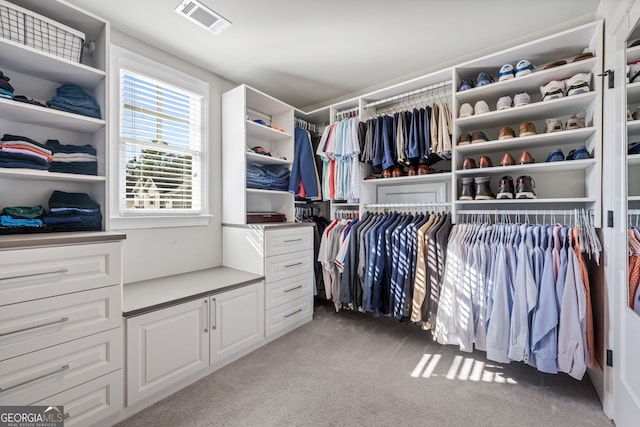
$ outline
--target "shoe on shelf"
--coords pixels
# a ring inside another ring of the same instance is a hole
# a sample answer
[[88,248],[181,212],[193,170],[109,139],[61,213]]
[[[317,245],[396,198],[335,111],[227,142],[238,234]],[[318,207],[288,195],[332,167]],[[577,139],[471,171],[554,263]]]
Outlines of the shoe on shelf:
[[500,69],[498,75],[498,81],[502,81],[512,79],[515,77],[515,70],[512,64],[504,64]]
[[566,94],[568,96],[589,92],[590,90],[591,73],[579,73],[565,80]]
[[474,131],[472,135],[471,143],[487,142],[488,138],[487,137],[483,131]]
[[636,61],[629,64],[629,68],[628,77],[629,83],[635,83],[638,79],[639,76],[640,78],[640,61]]
[[534,191],[535,186],[535,182],[531,176],[518,176],[516,183],[516,199],[536,199],[537,197]]
[[576,56],[572,61],[572,62],[576,62],[592,58],[594,57],[594,54],[592,52],[588,51],[585,50],[582,54]]
[[458,145],[467,145],[471,143],[472,139],[472,135],[466,132],[463,133],[458,136]]
[[585,146],[582,146],[578,148],[570,151],[566,158],[566,160],[581,160],[590,159],[591,157],[589,152]]
[[475,196],[475,200],[494,200],[496,197],[490,186],[491,177],[475,177],[474,179],[476,187]]
[[514,107],[518,107],[530,104],[531,103],[531,99],[529,94],[525,92],[517,93],[514,97]]
[[545,133],[549,133],[554,132],[561,131],[565,130],[561,120],[555,119],[546,119],[546,122]]
[[627,111],[626,120],[629,121],[635,120],[632,115],[631,111],[628,108]]
[[550,100],[564,97],[564,89],[565,85],[563,80],[553,80],[546,83],[540,87],[540,91],[542,96],[542,101],[546,101]]
[[516,77],[520,77],[525,75],[530,74],[535,70],[535,68],[531,63],[529,60],[524,59],[519,61],[516,65],[516,69],[515,74]]
[[500,97],[498,101],[497,100],[496,108],[498,111],[510,108],[512,107],[512,99],[510,96],[506,95],[501,97]]
[[552,69],[553,68],[567,64],[567,61],[565,60],[558,60],[547,64],[544,68],[544,70]]
[[628,145],[628,155],[633,155],[640,154],[640,141],[638,142],[633,142],[629,144]]
[[474,182],[474,177],[462,177],[462,187],[460,195],[459,200],[474,200],[476,192]]
[[476,81],[476,87],[480,87],[494,82],[493,78],[487,73],[483,71],[478,74]]
[[502,127],[499,132],[498,140],[510,139],[516,137],[515,131],[510,127]]
[[474,114],[473,113],[473,108],[469,103],[465,103],[461,105],[459,114],[459,118],[469,117]]
[[484,168],[493,167],[493,166],[492,162],[490,158],[486,156],[481,156],[478,163],[478,167],[480,168]]
[[638,107],[631,115],[631,116],[633,120],[637,120],[640,119],[640,107]]
[[393,167],[391,167],[389,168],[384,170],[382,174],[382,178],[390,178],[392,177],[392,173]]
[[417,171],[418,175],[424,175],[431,174],[435,173],[435,170],[429,166],[425,164],[420,164]]
[[407,175],[409,176],[413,176],[417,175],[417,165],[410,165],[408,169]]
[[475,160],[472,158],[465,158],[463,161],[462,165],[462,169],[465,170],[478,168],[477,167]]
[[462,91],[470,89],[475,87],[475,86],[472,80],[468,78],[463,78],[459,87],[458,91]]
[[537,134],[535,127],[535,125],[531,122],[525,122],[520,125],[519,130],[519,135],[520,137],[527,136],[532,136]]
[[490,110],[488,104],[483,100],[481,100],[476,102],[474,107],[475,115],[479,115],[481,114],[488,113]]
[[551,162],[564,161],[565,159],[564,153],[563,153],[561,149],[554,149],[548,156],[546,160],[546,162]]
[[581,128],[585,128],[585,121],[581,114],[577,115],[572,115],[567,121],[566,125],[566,129],[569,130]]
[[392,177],[398,177],[405,176],[406,174],[404,171],[404,169],[398,166],[394,166],[392,170]]
[[510,166],[515,165],[515,160],[513,156],[509,153],[505,153],[500,162],[500,165],[503,166]]
[[518,164],[522,165],[527,164],[531,164],[535,163],[535,160],[528,151],[523,151],[520,156],[518,162]]
[[499,181],[497,194],[495,199],[515,199],[515,194],[513,178],[510,176],[503,176]]

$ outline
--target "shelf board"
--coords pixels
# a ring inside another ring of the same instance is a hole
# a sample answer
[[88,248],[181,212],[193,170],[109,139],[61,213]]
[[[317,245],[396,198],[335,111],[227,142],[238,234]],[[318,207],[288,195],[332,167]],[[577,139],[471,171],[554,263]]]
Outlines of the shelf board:
[[518,137],[502,140],[494,140],[472,144],[464,145],[456,147],[457,152],[464,155],[510,150],[523,148],[525,143],[528,148],[552,146],[563,146],[583,142],[594,134],[596,129],[592,127],[583,128],[556,132],[539,134],[531,136],[522,137]]
[[[469,102],[491,97],[498,97],[508,94],[512,96],[519,92],[538,93],[541,86],[550,81],[555,80],[563,80],[578,73],[585,72],[592,72],[597,60],[596,58],[591,58],[586,60],[576,62],[553,68],[546,70],[539,70],[527,75],[502,81],[497,81],[487,85],[470,89],[460,92],[456,92],[455,95],[459,103]],[[472,77],[463,74],[461,77]]]
[[640,120],[633,120],[631,121],[627,121],[627,132],[629,137],[634,136],[640,136]]
[[246,160],[252,163],[262,165],[279,165],[287,167],[291,165],[293,162],[286,160],[264,155],[251,152],[246,152]]
[[628,202],[636,202],[640,201],[640,196],[628,196]]
[[555,162],[542,162],[524,165],[502,166],[497,166],[486,168],[477,168],[457,171],[456,174],[461,176],[496,175],[502,175],[516,172],[530,174],[546,172],[561,172],[579,170],[585,170],[595,165],[596,159],[585,159],[583,160],[574,160]]
[[626,52],[627,54],[627,64],[640,60],[640,46],[633,46],[635,47],[628,48]]
[[627,160],[627,164],[631,166],[640,165],[640,154],[636,154],[634,155],[628,155]]
[[519,120],[528,121],[534,121],[540,119],[545,119],[551,117],[565,115],[569,112],[580,112],[586,110],[596,97],[596,92],[589,92],[546,101],[538,102],[519,107],[513,107],[508,109],[497,111],[492,111],[479,115],[475,115],[456,119],[456,124],[465,130],[473,130],[479,127],[497,127],[510,122]]
[[[471,205],[488,205],[505,206],[503,207],[518,205],[543,205],[554,204],[558,205],[575,204],[584,204],[593,203],[597,200],[593,198],[548,198],[546,199],[541,198],[537,199],[519,199],[485,200],[471,200],[467,201],[463,200],[458,200],[454,202],[456,206],[463,206],[468,207]],[[496,209],[499,213],[499,208]]]
[[270,190],[256,189],[248,188],[247,187],[246,192],[252,194],[264,195],[275,196],[288,196],[293,197],[293,194],[287,191]]
[[451,178],[451,172],[446,172],[444,173],[439,173],[424,175],[405,176],[388,178],[383,178],[363,180],[361,181],[361,185],[370,185],[374,184],[377,185],[398,184],[415,183],[432,182],[449,181]]
[[246,120],[246,131],[248,136],[254,138],[261,140],[265,140],[271,142],[282,141],[291,138],[292,136],[286,132],[282,132],[273,128],[250,121]]
[[339,202],[333,201],[332,204],[333,207],[341,208],[344,207],[359,207],[359,203],[353,203]]
[[13,178],[25,180],[41,180],[63,182],[75,182],[86,183],[105,182],[106,178],[102,176],[83,175],[77,174],[52,172],[32,169],[20,168],[0,168],[0,178]]
[[638,82],[632,83],[627,85],[627,103],[630,104],[635,104],[639,102],[640,102],[640,81],[636,81]]
[[90,91],[105,79],[105,72],[40,50],[0,37],[0,59],[5,72],[9,70],[60,83],[72,82]]
[[39,106],[15,101],[3,98],[0,98],[0,117],[5,120],[21,122],[48,127],[87,133],[92,133],[105,126],[104,120]]

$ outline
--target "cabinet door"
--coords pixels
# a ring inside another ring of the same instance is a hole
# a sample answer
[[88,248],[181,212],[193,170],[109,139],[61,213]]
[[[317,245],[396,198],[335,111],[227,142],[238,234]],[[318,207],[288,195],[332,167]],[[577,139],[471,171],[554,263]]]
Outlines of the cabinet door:
[[208,299],[199,299],[127,319],[127,404],[130,405],[209,366]]
[[252,350],[255,345],[260,343],[264,337],[264,283],[260,282],[230,291],[221,293],[211,297],[211,365],[230,357],[239,357]]

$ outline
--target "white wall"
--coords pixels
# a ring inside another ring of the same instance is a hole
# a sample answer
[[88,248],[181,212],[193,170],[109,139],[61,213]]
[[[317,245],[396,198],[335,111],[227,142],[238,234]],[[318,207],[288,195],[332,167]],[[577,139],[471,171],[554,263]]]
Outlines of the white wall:
[[210,94],[209,105],[209,159],[209,187],[210,213],[212,217],[208,226],[200,227],[160,228],[132,230],[125,230],[127,237],[124,243],[124,282],[127,283],[222,265],[221,202],[221,94],[234,87],[234,83],[193,65],[168,53],[131,37],[113,28],[111,38],[112,43],[189,74],[208,82]]

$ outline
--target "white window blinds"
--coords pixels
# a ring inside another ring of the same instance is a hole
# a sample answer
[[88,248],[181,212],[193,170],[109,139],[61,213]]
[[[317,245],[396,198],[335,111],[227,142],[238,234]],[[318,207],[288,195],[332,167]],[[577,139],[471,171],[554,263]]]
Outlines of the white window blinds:
[[203,96],[188,91],[125,69],[120,69],[120,133],[120,213],[125,214],[147,213],[168,214],[200,214],[203,208],[203,176],[202,169],[203,127],[202,122]]

